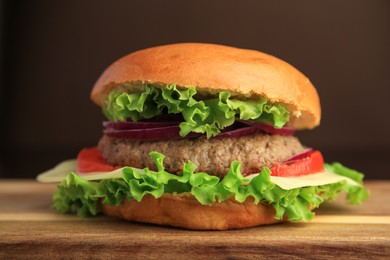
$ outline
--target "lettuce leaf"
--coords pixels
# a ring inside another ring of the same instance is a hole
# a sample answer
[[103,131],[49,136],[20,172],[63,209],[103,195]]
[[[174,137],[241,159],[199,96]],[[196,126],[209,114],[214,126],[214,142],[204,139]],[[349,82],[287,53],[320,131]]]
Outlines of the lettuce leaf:
[[230,93],[226,91],[220,92],[217,98],[202,100],[195,99],[197,92],[194,86],[187,89],[180,89],[175,84],[167,85],[161,89],[155,87],[151,84],[145,84],[144,91],[139,93],[131,93],[113,91],[108,95],[108,99],[103,111],[107,118],[112,121],[124,121],[128,119],[135,121],[142,119],[148,119],[164,113],[175,114],[181,114],[185,120],[180,125],[180,135],[184,137],[190,132],[205,133],[209,138],[218,134],[224,128],[233,124],[236,117],[245,120],[253,120],[273,125],[276,128],[281,128],[289,121],[289,112],[285,107],[279,104],[270,104],[264,97],[257,100],[238,100],[230,97]]
[[105,196],[99,192],[100,186],[101,188],[101,183],[93,182],[88,181],[84,179],[73,173],[70,173],[65,180],[63,180],[54,194],[53,199],[55,203],[54,206],[59,212],[63,213],[67,213],[75,211],[80,216],[95,215],[99,212],[98,205],[98,199]]
[[[362,187],[363,183],[364,174],[352,169],[350,169],[342,165],[341,163],[336,162],[331,164],[326,164],[324,165],[326,170],[330,171],[335,173],[349,178],[355,181],[361,185]],[[369,191],[365,189],[360,189],[356,186],[345,184],[344,190],[347,192],[347,199],[348,203],[353,204],[359,204],[363,201],[369,197]]]
[[[123,168],[123,178],[94,181],[88,181],[74,173],[70,173],[59,185],[53,197],[54,207],[59,211],[65,213],[75,212],[82,217],[99,214],[98,200],[102,199],[104,203],[112,205],[120,205],[125,198],[140,201],[148,194],[156,198],[160,197],[165,193],[191,193],[202,205],[211,205],[225,200],[232,197],[239,202],[244,202],[247,198],[252,197],[255,204],[267,202],[276,209],[276,218],[280,219],[287,216],[290,221],[306,221],[313,218],[314,213],[309,209],[309,205],[317,207],[326,200],[333,200],[342,190],[347,193],[349,203],[356,204],[363,202],[368,196],[368,191],[364,189],[361,182],[355,186],[348,184],[344,181],[328,185],[305,187],[285,190],[274,184],[270,179],[271,171],[266,167],[255,177],[251,179],[245,178],[240,171],[240,163],[236,161],[232,163],[226,176],[222,179],[203,172],[195,173],[196,165],[191,162],[186,162],[180,176],[166,172],[163,165],[164,155],[152,151],[151,156],[158,170],[153,172],[147,168],[141,171],[128,167]],[[327,169],[333,170],[338,174],[361,181],[361,174],[338,164],[326,165]]]

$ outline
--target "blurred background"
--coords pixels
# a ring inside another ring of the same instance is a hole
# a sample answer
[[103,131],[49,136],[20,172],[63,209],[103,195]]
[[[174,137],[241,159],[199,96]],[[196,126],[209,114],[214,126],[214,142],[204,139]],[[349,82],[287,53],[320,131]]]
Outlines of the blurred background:
[[120,57],[136,50],[157,45],[180,42],[208,42],[260,50],[283,59],[299,69],[310,78],[320,94],[323,113],[321,126],[314,130],[298,133],[303,144],[322,150],[326,161],[339,161],[348,166],[364,172],[367,179],[389,179],[390,151],[390,0],[371,0],[318,1],[308,0],[275,1],[247,0],[242,1],[226,0],[202,1],[123,1],[83,0],[60,1],[38,0],[33,1],[1,0],[0,47],[0,106],[1,123],[0,132],[0,178],[32,178],[63,160],[75,157],[81,148],[95,145],[100,137],[102,116],[100,109],[89,100],[89,93],[95,81],[106,67]]

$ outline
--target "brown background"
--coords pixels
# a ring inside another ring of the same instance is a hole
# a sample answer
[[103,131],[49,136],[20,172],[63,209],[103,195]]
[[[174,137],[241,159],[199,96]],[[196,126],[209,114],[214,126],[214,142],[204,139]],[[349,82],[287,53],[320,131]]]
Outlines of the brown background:
[[390,140],[389,98],[390,92],[390,1],[382,0],[363,1],[359,0],[331,1],[221,1],[99,1],[95,0],[73,1],[10,1],[1,1],[1,86],[0,90],[1,138],[0,177],[33,177],[64,159],[75,157],[81,147],[95,145],[101,134],[101,110],[89,101],[89,91],[102,70],[116,59],[130,52],[151,46],[177,42],[209,42],[261,50],[281,58],[294,65],[308,76],[317,88],[321,97],[323,112],[322,125],[314,131],[299,133],[302,143],[322,150],[327,161],[340,161],[349,166],[365,172],[368,178],[389,178]]

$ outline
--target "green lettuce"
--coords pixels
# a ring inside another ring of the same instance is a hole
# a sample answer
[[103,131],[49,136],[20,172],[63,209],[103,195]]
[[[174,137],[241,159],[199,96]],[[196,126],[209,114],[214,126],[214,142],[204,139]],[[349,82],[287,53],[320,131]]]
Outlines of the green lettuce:
[[352,169],[350,169],[344,166],[340,163],[336,162],[337,163],[330,164],[326,164],[324,165],[326,170],[337,173],[337,174],[345,176],[353,180],[359,184],[360,186],[351,185],[345,184],[344,190],[347,192],[347,199],[348,203],[353,204],[358,204],[368,198],[369,194],[367,190],[359,188],[359,187],[363,186],[363,182],[364,174]]
[[326,200],[333,200],[340,192],[345,191],[348,197],[348,202],[352,204],[358,204],[364,201],[368,196],[368,191],[363,188],[361,181],[361,174],[338,164],[326,165],[326,167],[336,173],[350,178],[360,183],[355,186],[348,184],[344,181],[337,183],[319,186],[305,187],[285,190],[274,184],[270,179],[271,171],[266,167],[255,177],[251,179],[245,178],[240,171],[240,163],[236,161],[232,163],[226,176],[222,179],[203,172],[195,173],[196,165],[188,161],[184,166],[180,176],[166,172],[163,165],[164,155],[152,151],[151,155],[158,170],[152,171],[146,168],[141,171],[130,167],[123,168],[121,179],[108,179],[96,181],[88,181],[74,173],[70,173],[59,185],[53,197],[54,203],[54,208],[63,213],[70,213],[75,212],[81,216],[97,215],[100,211],[98,201],[102,200],[104,204],[119,205],[126,199],[141,201],[146,194],[158,198],[167,193],[179,194],[184,193],[192,194],[202,205],[209,205],[222,202],[230,197],[239,202],[244,202],[247,198],[252,197],[255,204],[267,202],[276,209],[276,218],[280,219],[286,216],[291,221],[306,221],[312,219],[314,215],[309,206],[317,207]]
[[181,89],[174,85],[168,85],[160,89],[155,87],[151,84],[145,84],[143,92],[131,93],[113,91],[108,95],[108,99],[103,111],[107,118],[112,121],[124,121],[128,119],[135,121],[152,118],[163,113],[174,114],[181,114],[185,120],[180,124],[180,135],[184,137],[190,132],[205,133],[209,138],[218,134],[224,128],[233,124],[237,116],[243,120],[252,120],[273,125],[276,128],[281,128],[289,121],[289,112],[285,107],[279,104],[270,104],[266,99],[262,98],[255,100],[239,100],[232,98],[229,92],[225,91],[220,92],[218,97],[204,100],[199,100],[195,99],[197,92],[195,88]]

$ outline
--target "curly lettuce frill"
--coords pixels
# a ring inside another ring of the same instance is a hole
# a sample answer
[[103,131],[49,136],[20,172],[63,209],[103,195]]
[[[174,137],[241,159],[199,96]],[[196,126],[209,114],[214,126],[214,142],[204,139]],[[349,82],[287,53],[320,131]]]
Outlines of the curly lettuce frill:
[[98,202],[101,198],[105,204],[114,205],[120,205],[125,198],[132,200],[141,201],[144,196],[149,194],[157,199],[166,193],[190,193],[203,205],[210,205],[221,202],[231,197],[239,202],[243,202],[249,197],[253,197],[255,204],[265,202],[273,206],[277,212],[275,218],[280,219],[286,216],[291,221],[307,221],[313,218],[314,213],[310,210],[310,206],[317,207],[326,200],[332,200],[342,191],[346,191],[348,203],[358,204],[364,201],[368,196],[368,191],[362,187],[362,174],[344,167],[339,164],[327,165],[326,167],[336,173],[355,180],[359,185],[351,185],[344,181],[337,183],[319,186],[305,187],[285,190],[274,184],[270,179],[271,171],[266,166],[256,177],[249,179],[242,176],[239,162],[232,162],[228,173],[223,179],[201,172],[195,173],[196,165],[191,162],[186,163],[180,176],[166,172],[163,165],[164,155],[153,151],[151,155],[158,169],[156,172],[145,169],[141,171],[128,167],[123,168],[123,178],[94,181],[88,181],[74,173],[69,174],[59,185],[54,195],[54,208],[63,213],[70,213],[75,212],[80,216],[97,215],[100,211]]
[[135,121],[143,119],[150,119],[163,113],[174,114],[181,114],[185,121],[180,123],[180,135],[184,137],[190,132],[205,133],[209,138],[218,134],[224,128],[233,124],[236,117],[245,120],[252,120],[273,125],[276,128],[281,128],[289,121],[289,112],[285,107],[279,104],[270,104],[266,99],[262,98],[255,100],[238,100],[230,97],[230,93],[226,91],[220,92],[218,98],[199,100],[194,99],[197,93],[196,88],[181,89],[174,85],[168,85],[162,88],[157,88],[150,84],[146,84],[143,92],[129,94],[131,93],[113,91],[109,94],[108,99],[103,111],[107,118],[112,121],[124,121],[128,119]]

